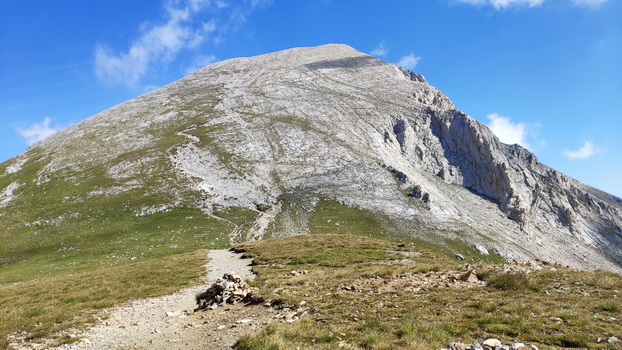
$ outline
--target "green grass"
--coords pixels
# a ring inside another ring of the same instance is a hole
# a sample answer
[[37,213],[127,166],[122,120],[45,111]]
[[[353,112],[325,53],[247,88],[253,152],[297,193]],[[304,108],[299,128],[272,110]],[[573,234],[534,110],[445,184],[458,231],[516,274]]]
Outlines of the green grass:
[[621,312],[622,308],[621,303],[618,303],[608,302],[598,306],[598,309],[605,312],[617,314]]
[[[471,342],[494,336],[507,343],[516,340],[534,344],[542,348],[580,347],[621,349],[620,344],[596,344],[597,338],[622,334],[622,325],[617,317],[622,281],[622,276],[600,271],[589,272],[568,270],[560,267],[529,272],[528,276],[504,273],[502,265],[486,262],[474,264],[477,271],[490,271],[487,280],[497,282],[493,285],[463,289],[443,287],[427,287],[415,292],[406,284],[388,291],[386,285],[410,276],[432,273],[431,266],[442,272],[464,271],[464,264],[441,252],[420,247],[405,247],[400,243],[359,236],[317,234],[239,244],[235,248],[253,258],[258,276],[253,284],[259,288],[258,298],[279,304],[296,305],[303,300],[316,312],[293,324],[273,323],[259,335],[243,337],[238,344],[240,349],[288,349],[299,348],[335,349],[341,341],[357,349],[407,349],[442,348],[455,341]],[[393,259],[398,260],[400,252],[418,252],[416,262],[386,264]],[[287,275],[291,269],[305,269],[309,274],[293,277]],[[562,323],[551,320],[552,315],[563,319]],[[353,292],[342,287],[356,286]]]
[[[205,273],[204,267],[207,250],[197,250],[195,252],[173,255],[89,271],[0,287],[0,348],[7,348],[6,335],[12,332],[27,332],[26,338],[34,340],[51,336],[59,331],[94,323],[93,316],[97,310],[115,305],[129,300],[164,295],[175,291],[187,285]],[[71,339],[58,339],[59,344]]]
[[[492,262],[499,263],[504,261],[503,257],[495,253],[484,255],[478,252],[474,247],[459,240],[460,233],[452,232],[440,232],[436,229],[432,229],[424,223],[413,222],[406,228],[402,227],[389,217],[363,209],[350,207],[333,200],[328,199],[323,196],[284,194],[280,198],[283,203],[281,212],[270,226],[266,237],[281,237],[293,233],[328,234],[350,234],[379,239],[392,241],[401,243],[403,247],[418,247],[424,251],[434,252],[447,257],[453,257],[455,253],[459,253],[465,257],[467,261],[472,263],[483,262]],[[428,268],[436,268],[436,266],[428,266]],[[450,236],[455,238],[441,238]]]
[[129,215],[110,220],[105,230],[99,227],[89,227],[88,222],[82,225],[76,224],[73,235],[63,235],[54,239],[49,238],[11,255],[11,262],[0,267],[0,282],[4,285],[16,282],[49,277],[127,263],[133,261],[160,257],[192,251],[201,248],[225,248],[229,245],[227,235],[233,227],[229,224],[208,216],[196,209],[184,209],[178,208],[170,211],[141,217]]

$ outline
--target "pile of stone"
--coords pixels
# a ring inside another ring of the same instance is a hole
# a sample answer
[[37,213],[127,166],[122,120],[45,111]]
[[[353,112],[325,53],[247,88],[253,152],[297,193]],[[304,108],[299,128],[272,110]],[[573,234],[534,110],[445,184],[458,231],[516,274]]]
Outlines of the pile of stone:
[[525,343],[515,342],[509,344],[503,345],[500,340],[492,338],[484,340],[481,344],[479,342],[475,342],[472,344],[467,344],[458,342],[454,342],[450,343],[448,349],[441,349],[444,350],[538,350],[538,346],[531,344],[526,345]]
[[223,275],[222,279],[219,279],[214,283],[204,292],[196,296],[196,301],[198,306],[197,310],[202,309],[215,309],[226,304],[233,304],[241,302],[248,302],[251,298],[251,287],[239,277],[232,272]]

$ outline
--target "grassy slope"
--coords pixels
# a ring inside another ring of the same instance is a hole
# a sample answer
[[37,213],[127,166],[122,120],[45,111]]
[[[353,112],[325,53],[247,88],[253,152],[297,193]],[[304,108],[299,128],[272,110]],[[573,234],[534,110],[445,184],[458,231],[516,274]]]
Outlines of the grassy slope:
[[[518,340],[535,343],[542,347],[603,347],[594,343],[595,338],[622,334],[621,317],[622,280],[619,276],[602,272],[580,272],[565,270],[532,272],[527,279],[507,282],[497,272],[497,256],[481,256],[470,247],[457,241],[447,241],[437,245],[421,240],[405,240],[405,235],[389,241],[393,228],[371,213],[341,205],[331,200],[320,200],[307,212],[310,235],[271,239],[238,245],[237,249],[255,258],[259,275],[255,282],[260,298],[292,305],[305,301],[307,307],[318,307],[312,314],[293,324],[274,323],[258,336],[241,338],[239,345],[241,349],[335,348],[341,342],[358,349],[431,348],[445,347],[451,341],[471,341],[487,337],[497,337],[505,341]],[[177,289],[197,276],[204,261],[204,250],[175,256],[155,257],[132,263],[8,286],[0,287],[0,313],[6,316],[0,320],[4,335],[11,331],[24,330],[34,338],[48,335],[57,330],[92,322],[93,311],[130,299],[161,294]],[[499,287],[480,287],[460,290],[440,287],[424,288],[417,292],[407,286],[385,291],[385,286],[402,277],[463,270],[465,264],[452,258],[455,252],[461,253],[490,281]],[[241,208],[217,210],[218,215],[238,225],[246,224],[254,219],[253,213]],[[288,276],[288,271],[305,268],[309,274],[295,277]],[[397,262],[410,252],[414,261]],[[342,287],[356,285],[356,291],[345,291]],[[560,317],[563,323],[554,322],[551,317]]]
[[[6,347],[5,335],[14,331],[25,331],[35,339],[84,322],[94,310],[132,299],[169,293],[187,283],[201,273],[205,248],[224,248],[229,246],[229,234],[235,227],[253,221],[256,211],[240,208],[217,211],[215,218],[196,208],[201,194],[190,189],[188,179],[173,170],[167,155],[176,146],[188,140],[175,132],[203,123],[212,117],[216,94],[210,95],[203,89],[195,93],[203,97],[176,108],[180,117],[165,124],[154,124],[144,131],[154,142],[144,144],[141,148],[123,152],[114,157],[85,158],[81,146],[93,150],[116,149],[106,141],[107,135],[115,135],[134,125],[108,125],[106,130],[87,130],[80,144],[59,151],[70,155],[80,168],[64,167],[49,175],[42,184],[36,180],[46,165],[54,159],[54,152],[35,146],[26,153],[28,159],[19,172],[8,174],[4,171],[18,159],[0,164],[0,190],[15,182],[22,184],[15,192],[16,197],[0,210],[0,324],[0,348]],[[118,178],[110,175],[110,169],[123,164],[139,164]],[[148,118],[147,111],[145,115],[128,117],[126,123],[131,123],[132,118]],[[145,209],[163,208],[167,209],[144,213]],[[221,150],[215,147],[211,151],[220,156]]]
[[[281,198],[283,200],[282,211],[270,227],[267,233],[267,237],[281,237],[286,230],[287,222],[297,224],[301,232],[316,234],[351,234],[380,239],[386,239],[403,242],[410,245],[415,245],[450,256],[459,253],[471,261],[503,262],[503,258],[497,254],[483,255],[472,246],[459,240],[460,232],[452,232],[441,235],[423,223],[419,224],[413,223],[413,227],[408,227],[406,232],[403,227],[398,227],[392,219],[379,214],[357,208],[352,208],[321,196],[317,197],[310,196],[298,197],[286,195]],[[456,237],[455,239],[443,238],[439,237]]]
[[[14,332],[23,332],[26,337],[34,340],[51,335],[58,331],[74,327],[85,326],[96,321],[93,316],[97,310],[115,305],[133,299],[151,297],[171,293],[187,285],[205,273],[207,250],[198,250],[193,252],[152,259],[147,259],[137,262],[72,274],[67,274],[40,280],[0,287],[0,348],[8,348],[7,334]],[[59,344],[72,340],[67,339],[58,339]]]
[[[496,336],[506,342],[517,340],[538,344],[541,348],[569,347],[622,348],[618,345],[595,344],[596,338],[622,334],[622,276],[604,272],[579,272],[557,267],[552,271],[545,269],[525,274],[502,274],[502,259],[497,256],[483,256],[466,244],[450,240],[434,243],[424,240],[396,234],[390,224],[371,213],[322,199],[310,211],[310,201],[288,203],[282,216],[305,216],[310,235],[273,239],[237,245],[236,249],[254,257],[258,295],[262,299],[294,306],[304,302],[310,315],[295,324],[273,323],[260,335],[242,338],[238,344],[240,349],[280,349],[309,348],[332,349],[345,342],[353,349],[425,349],[446,347],[452,341],[470,342]],[[423,288],[417,292],[404,281],[429,274],[465,271],[465,263],[474,265],[480,276],[489,282],[489,286],[466,289],[439,287]],[[287,275],[290,270],[306,269],[309,274],[294,277]],[[397,262],[410,253],[414,253],[414,262]],[[467,262],[458,262],[453,256],[454,252],[466,256]],[[400,288],[383,289],[397,281]],[[357,291],[347,291],[342,288],[355,285]],[[278,229],[279,219],[272,229]],[[563,319],[561,324],[552,317]]]
[[[66,166],[51,174],[46,182],[38,183],[37,178],[46,165],[54,159],[54,154],[35,146],[26,153],[28,160],[19,172],[6,175],[5,171],[16,159],[0,164],[0,189],[16,182],[22,185],[15,191],[16,197],[4,208],[0,208],[0,239],[4,242],[0,247],[0,285],[95,269],[145,259],[187,252],[202,248],[223,248],[229,245],[227,234],[235,228],[231,223],[207,215],[196,208],[201,193],[190,190],[188,179],[173,170],[167,155],[174,146],[185,142],[186,138],[175,133],[201,123],[215,113],[210,107],[217,101],[205,98],[200,101],[189,101],[179,113],[185,115],[166,124],[156,124],[143,131],[155,141],[102,162],[101,159],[81,159],[82,153],[78,148],[61,150],[75,156],[74,160],[80,164],[79,171]],[[97,130],[97,134],[83,136],[91,149],[115,149],[106,143],[106,135],[120,132],[119,128],[128,128],[132,125],[108,125],[109,129]],[[112,176],[108,170],[123,164],[139,164],[132,171],[119,177]],[[165,211],[143,215],[141,210],[165,207]],[[202,113],[193,113],[196,108]]]
[[[602,272],[578,272],[556,267],[556,271],[534,271],[526,275],[501,273],[499,265],[481,262],[476,265],[482,276],[486,274],[491,286],[458,289],[441,286],[425,288],[416,291],[406,283],[403,288],[383,289],[387,284],[416,275],[423,276],[432,272],[464,271],[464,264],[438,252],[419,247],[407,248],[403,244],[355,236],[333,235],[310,235],[241,244],[237,248],[254,258],[259,275],[255,282],[261,298],[297,306],[304,301],[310,315],[293,324],[273,323],[259,335],[241,338],[239,349],[285,349],[304,348],[335,349],[341,341],[356,349],[426,349],[446,347],[452,341],[470,342],[494,336],[505,342],[516,340],[537,344],[541,348],[569,347],[622,348],[619,344],[596,344],[597,337],[622,336],[622,276]],[[387,259],[400,259],[398,251],[410,251],[419,253],[414,262],[386,264]],[[309,274],[295,277],[288,276],[288,271],[305,268]],[[342,289],[352,285],[356,286],[355,292]]]

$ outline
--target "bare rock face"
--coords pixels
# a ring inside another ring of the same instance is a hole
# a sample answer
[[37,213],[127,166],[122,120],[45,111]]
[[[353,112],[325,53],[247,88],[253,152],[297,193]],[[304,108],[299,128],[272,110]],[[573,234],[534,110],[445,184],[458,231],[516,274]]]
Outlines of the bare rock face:
[[[285,195],[318,195],[390,217],[407,232],[423,222],[439,232],[451,232],[472,243],[488,247],[509,258],[550,260],[585,268],[602,268],[622,272],[622,200],[578,182],[540,163],[534,155],[520,146],[502,144],[487,127],[456,108],[450,100],[421,76],[357,51],[346,45],[326,45],[317,47],[292,49],[250,58],[237,58],[210,65],[178,81],[96,115],[37,144],[33,147],[51,156],[36,178],[42,184],[57,171],[79,172],[94,162],[110,164],[108,175],[121,182],[132,177],[124,186],[142,186],[134,176],[146,168],[159,172],[163,166],[151,166],[158,157],[157,145],[163,137],[177,136],[181,141],[166,150],[170,169],[176,176],[187,179],[189,188],[202,194],[199,206],[210,212],[216,206],[232,206],[277,208],[266,212],[276,216]],[[273,217],[268,215],[265,223],[256,225],[252,237],[259,239]],[[12,190],[0,188],[3,203],[13,198]],[[179,199],[162,204],[172,208],[183,200],[178,192],[170,197]],[[122,157],[137,150],[152,150],[137,158]],[[80,157],[62,150],[81,149]]]

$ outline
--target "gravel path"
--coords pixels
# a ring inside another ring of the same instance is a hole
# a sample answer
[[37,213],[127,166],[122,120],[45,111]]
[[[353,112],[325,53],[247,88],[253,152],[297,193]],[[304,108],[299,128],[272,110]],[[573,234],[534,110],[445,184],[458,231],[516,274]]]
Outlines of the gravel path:
[[[203,285],[187,288],[171,295],[135,301],[129,304],[106,310],[101,323],[84,331],[75,331],[71,336],[81,337],[78,342],[61,346],[55,349],[93,350],[103,349],[230,349],[241,335],[258,332],[274,317],[274,311],[263,306],[245,306],[240,304],[213,310],[193,312],[192,310],[196,307],[195,296],[209,287],[211,283],[224,274],[233,271],[244,279],[251,279],[255,276],[251,271],[250,260],[241,259],[240,255],[226,250],[211,250],[208,255],[210,259],[206,267],[208,272]],[[38,348],[46,348],[42,345],[29,344],[32,347],[22,347],[19,349]]]

